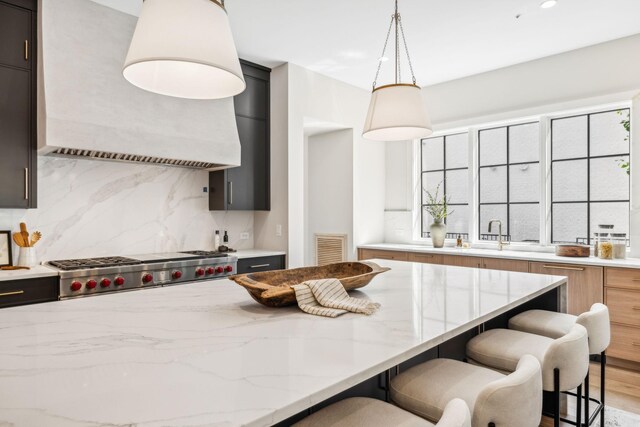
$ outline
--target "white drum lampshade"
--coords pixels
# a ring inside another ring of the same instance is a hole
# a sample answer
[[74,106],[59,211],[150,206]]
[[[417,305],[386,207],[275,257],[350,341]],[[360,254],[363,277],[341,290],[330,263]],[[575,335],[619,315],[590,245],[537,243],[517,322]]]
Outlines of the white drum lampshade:
[[363,133],[364,138],[377,141],[401,141],[427,137],[433,133],[431,123],[422,94],[421,88],[413,84],[391,84],[384,86],[377,87],[373,91]]
[[150,92],[181,98],[200,99],[218,99],[234,96],[242,92],[246,87],[226,11],[218,0],[145,0],[126,59],[123,71],[124,77],[132,84]]

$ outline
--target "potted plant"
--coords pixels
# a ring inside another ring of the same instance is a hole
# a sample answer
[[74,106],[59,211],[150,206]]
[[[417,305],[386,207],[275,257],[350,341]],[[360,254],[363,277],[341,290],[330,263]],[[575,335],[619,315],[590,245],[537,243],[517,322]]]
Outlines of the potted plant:
[[440,198],[439,191],[442,181],[436,188],[435,195],[426,190],[426,204],[425,209],[430,216],[432,217],[434,222],[430,226],[430,236],[432,240],[432,243],[435,248],[442,248],[444,245],[446,234],[446,227],[445,220],[447,216],[454,212],[448,210],[449,199],[444,195]]

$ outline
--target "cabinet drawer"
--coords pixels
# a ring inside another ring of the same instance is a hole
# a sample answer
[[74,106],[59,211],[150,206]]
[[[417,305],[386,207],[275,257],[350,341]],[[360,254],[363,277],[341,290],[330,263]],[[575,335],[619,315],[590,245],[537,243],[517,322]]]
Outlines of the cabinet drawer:
[[271,256],[239,259],[237,265],[238,274],[285,269],[285,255],[279,255],[277,256]]
[[640,328],[611,324],[611,342],[606,354],[609,356],[631,361],[640,362]]
[[417,262],[435,264],[443,264],[443,256],[437,254],[415,253],[407,253],[407,260],[411,262]]
[[46,277],[48,278],[31,279],[11,281],[4,281],[0,282],[0,308],[50,301],[57,301],[59,290],[57,277]]
[[610,288],[606,288],[606,303],[609,309],[610,315],[610,320],[613,322],[640,327],[640,291],[635,291]]
[[605,279],[606,286],[618,287],[622,288],[633,289],[640,291],[640,270],[636,269],[610,268],[606,268]]
[[478,268],[482,268],[483,264],[483,259],[479,257],[459,255],[447,255],[443,257],[443,264],[447,265],[465,267]]
[[406,252],[385,250],[361,249],[360,252],[360,260],[364,260],[376,258],[381,259],[391,260],[406,261],[408,260],[408,255]]

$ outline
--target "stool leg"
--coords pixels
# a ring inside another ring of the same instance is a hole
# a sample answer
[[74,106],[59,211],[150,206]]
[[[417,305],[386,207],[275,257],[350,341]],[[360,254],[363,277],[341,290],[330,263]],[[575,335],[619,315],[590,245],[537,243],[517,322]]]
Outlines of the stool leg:
[[590,414],[589,405],[589,399],[590,393],[589,389],[590,385],[589,380],[590,376],[589,375],[589,370],[585,378],[585,409],[584,413],[585,425],[588,427],[589,425],[589,418]]
[[582,398],[582,383],[581,385],[577,387],[576,398],[577,402],[576,403],[576,425],[577,427],[581,427],[581,420],[582,410],[581,406]]
[[555,406],[554,417],[554,427],[560,427],[560,390],[559,369],[555,367],[554,372],[554,392],[553,390]]
[[605,425],[605,417],[604,412],[605,414],[605,376],[606,356],[604,350],[601,354],[601,399],[602,409],[600,415],[600,425],[603,426]]

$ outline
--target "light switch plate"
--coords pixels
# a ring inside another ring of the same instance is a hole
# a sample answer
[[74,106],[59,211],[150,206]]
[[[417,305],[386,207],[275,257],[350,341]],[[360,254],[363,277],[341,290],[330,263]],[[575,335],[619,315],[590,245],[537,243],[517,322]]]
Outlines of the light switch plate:
[[243,240],[248,240],[249,238],[249,233],[245,232],[244,233],[240,233],[240,239]]

